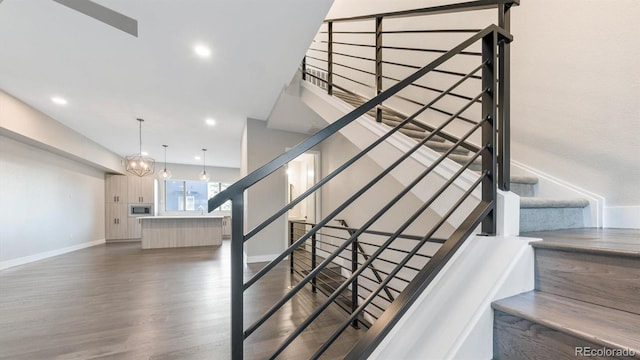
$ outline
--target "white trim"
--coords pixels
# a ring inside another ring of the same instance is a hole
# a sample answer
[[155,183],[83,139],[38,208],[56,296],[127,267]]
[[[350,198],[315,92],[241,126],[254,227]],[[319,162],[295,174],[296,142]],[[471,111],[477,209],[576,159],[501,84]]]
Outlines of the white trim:
[[[487,359],[492,358],[493,333],[493,322],[491,303],[495,300],[532,290],[534,286],[534,252],[529,242],[534,239],[514,237],[487,237],[475,236],[468,239],[455,253],[432,282],[385,337],[369,357],[370,360],[383,359]],[[423,332],[426,323],[439,331]]]
[[604,228],[619,228],[640,229],[640,206],[613,206],[604,208]]
[[[277,258],[280,254],[269,254],[265,255],[247,256],[246,257],[246,262],[247,264],[251,263],[270,262]],[[282,260],[285,262],[286,258]]]
[[[605,198],[602,196],[589,191],[537,169],[512,159],[511,164],[513,167],[518,168],[530,175],[538,177],[539,181],[539,189],[541,190],[538,196],[545,197],[555,197],[559,196],[570,197],[580,197],[589,200],[590,219],[585,219],[585,227],[596,227],[601,228],[603,225]],[[547,195],[542,192],[551,193],[551,195]]]
[[0,262],[0,270],[37,261],[71,252],[94,246],[105,244],[105,239],[100,239],[94,241],[71,246],[63,248],[39,253],[27,256]]

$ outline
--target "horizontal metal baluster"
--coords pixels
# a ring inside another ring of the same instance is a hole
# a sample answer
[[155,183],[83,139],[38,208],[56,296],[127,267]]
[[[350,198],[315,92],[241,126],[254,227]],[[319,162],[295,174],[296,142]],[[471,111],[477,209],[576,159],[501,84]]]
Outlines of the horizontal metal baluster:
[[[349,244],[376,221],[425,177],[454,150],[456,146],[463,142],[480,126],[485,122],[483,120],[471,129],[450,149],[446,152],[414,180],[408,185],[386,205],[380,210],[358,230],[351,236],[350,240],[344,244]],[[324,303],[293,332],[276,351],[273,356],[277,356],[281,352],[328,306],[328,303]],[[398,231],[378,249],[372,254],[370,259],[365,262],[366,266],[361,267],[356,273],[352,274],[349,278],[335,293],[341,291],[353,281],[373,260],[376,257],[383,251],[386,246],[390,245],[393,240],[401,233],[410,225],[405,223],[405,227]],[[433,197],[421,207],[425,210],[436,199]],[[403,155],[399,160],[408,157],[413,151]],[[337,208],[332,218],[339,214],[343,209],[337,212]],[[276,311],[271,308],[269,317]],[[290,293],[295,290],[297,292],[299,289],[294,288]],[[412,216],[411,223],[416,219]],[[477,96],[482,96],[485,90]],[[420,142],[426,142],[427,137]],[[283,305],[286,301],[279,305],[278,308]],[[285,297],[292,297],[287,294]],[[459,111],[464,111],[465,107]],[[464,171],[464,167],[459,170]],[[445,123],[440,126],[446,126]],[[470,106],[471,102],[466,106]],[[333,301],[330,297],[329,301]],[[453,117],[448,120],[453,120]]]
[[[393,277],[387,277],[378,289],[367,297],[353,314],[350,315],[346,326],[344,321],[340,326],[316,352],[311,358],[316,359],[320,357],[337,338],[350,324],[354,317],[358,316],[362,311],[379,293],[382,289]],[[486,175],[485,172],[463,195],[435,226],[414,248],[413,253],[417,252],[428,240],[429,236],[436,232],[457,209],[472,193]],[[400,264],[390,273],[394,276],[403,268],[412,256],[412,254],[406,256]]]

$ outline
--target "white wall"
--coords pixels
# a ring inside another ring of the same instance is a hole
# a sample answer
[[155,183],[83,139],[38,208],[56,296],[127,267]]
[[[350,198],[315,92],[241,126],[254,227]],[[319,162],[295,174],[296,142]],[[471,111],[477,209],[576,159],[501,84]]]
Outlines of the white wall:
[[577,2],[565,1],[538,0],[524,2],[512,12],[512,31],[516,39],[512,46],[512,155],[514,159],[582,188],[605,197],[605,226],[640,227],[640,162],[638,158],[640,151],[640,69],[637,65],[640,58],[640,43],[637,38],[640,31],[640,2],[633,0],[617,1],[614,7],[610,1],[596,0]]
[[[322,217],[326,216],[338,206],[360,189],[383,170],[379,165],[366,155],[322,187]],[[343,218],[353,227],[360,227],[405,187],[392,176],[387,176],[342,212],[338,218]],[[321,155],[322,173],[324,177],[361,151],[345,137],[339,133],[324,141],[321,147]],[[412,214],[424,203],[415,195],[410,192],[376,222],[372,225],[371,230],[394,232]],[[428,210],[418,220],[405,231],[406,234],[419,235],[425,235],[441,217],[432,210]],[[454,229],[446,222],[437,234],[446,236]],[[338,225],[336,222],[329,225]]]
[[[266,128],[266,122],[252,119],[248,119],[246,133],[246,158],[247,169],[249,173],[270,161],[279,155],[285,152],[286,148],[292,147],[307,138],[307,135]],[[252,229],[275,212],[286,205],[286,195],[287,180],[285,170],[283,167],[253,186],[245,195],[246,216],[245,221],[245,228],[248,230]],[[287,238],[286,231],[287,218],[285,214],[263,230],[253,238],[246,242],[247,261],[252,262],[267,261],[272,259],[284,250]]]
[[121,157],[116,154],[32,107],[0,89],[0,135],[4,135],[66,157],[104,170],[108,172],[122,173],[124,169]]
[[104,242],[105,233],[104,172],[85,165],[0,135],[0,269],[92,245]]

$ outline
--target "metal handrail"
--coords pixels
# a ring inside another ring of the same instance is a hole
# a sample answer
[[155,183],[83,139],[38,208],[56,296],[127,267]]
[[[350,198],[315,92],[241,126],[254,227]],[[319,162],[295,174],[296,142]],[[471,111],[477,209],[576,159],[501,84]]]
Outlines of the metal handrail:
[[374,19],[380,17],[388,18],[395,17],[403,17],[425,15],[430,14],[434,15],[439,14],[474,11],[492,9],[493,9],[500,5],[519,5],[520,0],[477,0],[479,1],[474,1],[422,8],[374,14],[357,16],[325,19],[324,22],[351,21]]
[[[512,41],[513,37],[507,32],[495,25],[490,25],[427,65],[410,75],[402,81],[395,84],[375,97],[341,118],[276,158],[252,172],[215,196],[208,201],[208,212],[212,211],[227,201],[240,194],[245,190],[297,157],[315,146],[344,127],[357,119],[371,109],[380,104],[410,84],[423,76],[428,72],[438,67],[464,49],[491,33],[495,33],[506,41]],[[481,2],[496,2],[494,1],[477,1]]]

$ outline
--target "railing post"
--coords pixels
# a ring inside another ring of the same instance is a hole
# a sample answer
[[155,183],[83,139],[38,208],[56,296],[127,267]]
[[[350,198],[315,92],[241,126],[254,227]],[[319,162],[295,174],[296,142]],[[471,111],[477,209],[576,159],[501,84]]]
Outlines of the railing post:
[[[311,238],[312,249],[311,254],[311,272],[315,269],[317,265],[316,261],[317,245],[316,233],[314,233]],[[316,292],[317,288],[317,284],[316,277],[313,277],[312,282],[312,292]]]
[[[358,269],[358,238],[355,238],[351,245],[351,271],[353,275]],[[355,312],[358,307],[358,278],[356,277],[351,285],[351,301],[352,313]],[[352,322],[352,327],[358,329],[359,327],[357,316]]]
[[[382,72],[382,16],[375,17],[375,80],[376,96],[382,92],[382,80],[383,82]],[[382,122],[382,109],[379,104],[376,108],[376,122]]]
[[243,193],[241,192],[231,199],[232,203],[232,220],[231,257],[231,356],[233,360],[243,360],[243,345],[244,335],[243,312],[244,262],[244,254],[243,250],[244,236],[244,200]]
[[[295,242],[294,235],[294,222],[290,221],[289,222],[289,246],[290,246]],[[289,257],[290,263],[290,273],[293,274],[294,272],[294,253],[292,252]]]
[[333,88],[333,22],[329,21],[327,24],[327,32],[328,36],[327,45],[327,93],[332,96]]
[[[499,112],[498,128],[499,136],[498,140],[499,150],[498,154],[499,174],[498,185],[501,190],[510,191],[510,43],[505,41],[500,41],[498,44],[499,68],[498,72],[499,84],[498,94]],[[511,4],[500,4],[498,8],[499,12],[499,16],[498,23],[506,32],[510,33],[510,12]]]
[[[482,182],[482,200],[486,202],[495,202],[497,197],[496,182],[496,164],[497,160],[496,153],[496,120],[497,100],[496,96],[497,74],[497,33],[493,32],[486,35],[482,40],[482,59],[487,62],[482,71],[482,89],[486,90],[482,97],[482,118],[486,120],[482,126],[482,144],[489,146],[482,152],[482,167],[483,171],[487,171],[487,175]],[[485,219],[482,224],[482,233],[489,235],[495,235],[496,231],[496,215],[494,206],[492,210]]]

